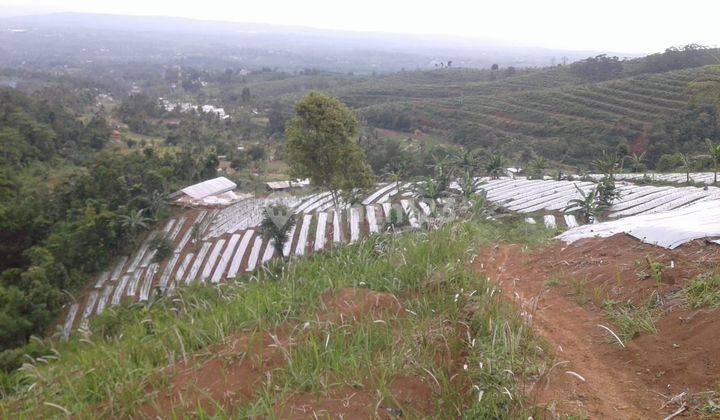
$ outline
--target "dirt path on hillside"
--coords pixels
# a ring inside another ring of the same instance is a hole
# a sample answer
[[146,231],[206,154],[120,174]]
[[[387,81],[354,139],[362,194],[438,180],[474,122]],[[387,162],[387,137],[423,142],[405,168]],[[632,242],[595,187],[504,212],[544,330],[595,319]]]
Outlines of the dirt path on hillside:
[[[681,285],[720,260],[719,248],[701,249],[696,246],[683,251],[671,252],[643,244],[625,237],[616,237],[592,243],[583,243],[572,249],[558,243],[532,250],[519,245],[505,245],[482,249],[476,261],[476,268],[502,289],[520,308],[524,317],[547,343],[558,361],[546,377],[530,386],[530,395],[537,404],[547,407],[549,414],[578,414],[594,418],[632,419],[663,418],[687,405],[702,404],[707,391],[714,388],[720,372],[718,364],[720,323],[717,316],[701,314],[701,319],[686,320],[699,312],[686,310],[673,299]],[[654,289],[663,300],[663,315],[656,322],[659,332],[652,335],[643,335],[627,342],[623,349],[600,324],[616,330],[603,311],[590,300],[579,300],[568,287],[547,285],[561,282],[559,278],[577,276],[590,295],[597,294],[598,299],[638,300],[648,297],[655,282],[637,280],[638,262],[646,258],[661,261],[669,260],[674,268],[664,275],[664,283]],[[672,397],[684,393],[683,397],[671,402]]]

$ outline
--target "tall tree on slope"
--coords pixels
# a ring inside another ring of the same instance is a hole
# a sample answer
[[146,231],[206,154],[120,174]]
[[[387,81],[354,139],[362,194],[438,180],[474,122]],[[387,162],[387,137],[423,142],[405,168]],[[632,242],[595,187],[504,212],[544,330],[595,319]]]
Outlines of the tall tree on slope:
[[313,183],[331,192],[336,208],[339,204],[339,190],[351,191],[357,188],[368,188],[374,184],[374,176],[370,167],[366,162],[364,153],[355,141],[358,123],[351,111],[342,103],[323,94],[312,92],[295,105],[296,116],[289,121],[286,129],[288,161],[295,176],[302,178],[310,178]]

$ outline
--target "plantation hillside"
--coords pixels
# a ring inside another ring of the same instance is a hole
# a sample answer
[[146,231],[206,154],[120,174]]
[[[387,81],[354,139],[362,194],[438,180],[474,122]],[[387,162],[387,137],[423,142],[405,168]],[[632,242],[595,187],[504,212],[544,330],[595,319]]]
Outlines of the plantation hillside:
[[445,133],[449,139],[469,147],[500,148],[510,153],[529,149],[544,156],[576,164],[589,161],[604,148],[621,148],[639,152],[648,151],[650,161],[658,160],[662,152],[674,151],[672,147],[652,143],[684,140],[679,134],[667,140],[662,134],[667,120],[693,120],[706,111],[712,127],[716,126],[713,113],[701,108],[690,108],[688,104],[691,97],[690,82],[720,75],[716,67],[709,66],[654,74],[648,74],[593,83],[581,83],[561,69],[556,72],[559,78],[549,77],[552,72],[545,71],[497,82],[473,83],[462,86],[422,85],[418,89],[404,88],[391,93],[374,88],[361,93],[349,91],[340,98],[359,107],[361,113],[372,126],[403,131],[419,130]]

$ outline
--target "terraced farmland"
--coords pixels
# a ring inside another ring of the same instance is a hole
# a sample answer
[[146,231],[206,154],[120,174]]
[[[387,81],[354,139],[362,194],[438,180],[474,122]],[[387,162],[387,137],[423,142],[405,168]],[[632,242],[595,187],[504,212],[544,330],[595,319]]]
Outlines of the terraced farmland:
[[[259,229],[264,205],[268,204],[267,200],[249,199],[220,210],[191,210],[178,217],[168,220],[161,229],[151,232],[134,254],[120,258],[112,269],[99,275],[92,288],[82,300],[71,306],[63,328],[64,334],[69,335],[74,326],[80,325],[94,314],[100,314],[109,306],[116,306],[124,299],[135,301],[148,301],[156,288],[166,293],[178,287],[196,282],[216,283],[251,272],[278,255],[271,240],[264,239]],[[283,256],[302,256],[342,244],[357,242],[362,237],[379,232],[392,211],[407,219],[410,227],[416,229],[421,227],[422,219],[434,212],[431,207],[412,199],[411,184],[389,184],[379,186],[377,190],[365,198],[359,207],[344,206],[338,211],[331,209],[333,202],[329,193],[317,193],[300,200],[286,201],[297,215],[297,222],[290,232],[290,239],[285,244],[282,252]],[[151,240],[163,233],[173,245],[174,251],[170,257],[158,262],[154,262],[155,251],[150,249]],[[194,225],[198,225],[202,237],[193,239],[192,234]]]
[[604,146],[603,139],[623,137],[631,142],[648,130],[653,123],[680,113],[687,107],[689,97],[688,83],[711,74],[717,75],[717,70],[711,66],[657,74],[645,75],[599,83],[575,84],[562,77],[561,87],[545,88],[538,84],[516,92],[491,94],[480,93],[473,84],[460,87],[440,87],[442,93],[430,93],[427,86],[420,86],[417,90],[407,89],[408,93],[394,95],[404,99],[381,103],[389,95],[368,90],[363,100],[367,103],[378,102],[361,110],[372,124],[382,124],[383,120],[376,115],[391,114],[402,115],[416,127],[426,130],[436,130],[451,133],[455,140],[465,144],[494,147],[508,139],[526,140],[532,142],[555,142],[557,151],[577,158],[590,156]]
[[332,93],[351,106],[359,108],[388,102],[456,98],[467,96],[489,95],[552,88],[583,83],[582,79],[574,75],[566,68],[547,68],[535,70],[525,70],[520,74],[513,76],[494,75],[487,71],[464,69],[448,69],[437,71],[415,72],[401,73],[372,79],[340,89],[335,89]]
[[[69,335],[74,327],[81,325],[94,314],[100,314],[109,306],[116,306],[123,300],[148,301],[156,289],[166,293],[193,282],[218,283],[253,271],[278,255],[272,242],[262,237],[259,227],[262,217],[262,210],[269,201],[262,199],[248,199],[220,210],[191,210],[169,220],[159,229],[150,233],[135,254],[120,258],[110,270],[99,275],[91,289],[69,309],[63,329],[65,336]],[[444,201],[417,201],[412,183],[399,184],[390,183],[380,185],[357,206],[344,205],[336,212],[329,192],[320,192],[301,199],[285,200],[297,216],[297,222],[282,250],[283,257],[300,257],[343,244],[354,243],[367,236],[381,232],[392,211],[406,219],[410,229],[422,228],[426,218],[438,214]],[[506,178],[497,180],[477,179],[476,188],[485,192],[488,200],[511,211],[526,214],[528,223],[542,223],[549,228],[574,228],[580,224],[574,216],[562,214],[569,201],[581,197],[578,190],[587,191],[595,187],[593,182],[531,180]],[[610,210],[609,217],[613,219],[640,215],[647,216],[720,198],[720,188],[638,186],[620,183],[619,188],[621,195]],[[155,251],[150,249],[150,243],[157,235],[165,235],[175,247],[172,256],[161,261],[154,261]],[[193,238],[193,225],[199,226],[200,236]]]

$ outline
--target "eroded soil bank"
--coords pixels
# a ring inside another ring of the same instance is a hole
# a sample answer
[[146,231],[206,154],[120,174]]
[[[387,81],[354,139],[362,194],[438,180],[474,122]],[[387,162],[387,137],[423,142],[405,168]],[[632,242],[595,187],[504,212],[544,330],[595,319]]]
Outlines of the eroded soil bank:
[[[720,381],[720,318],[717,311],[705,307],[691,308],[682,289],[699,275],[716,272],[720,266],[720,247],[699,240],[674,250],[668,250],[642,243],[621,233],[607,239],[588,239],[569,245],[557,242],[532,248],[516,245],[501,245],[482,249],[475,263],[475,268],[501,287],[506,296],[517,303],[524,316],[554,351],[557,361],[552,373],[532,390],[534,399],[554,413],[563,414],[575,413],[596,418],[661,418],[679,412],[685,415],[699,416],[713,410],[718,402],[717,388]],[[640,332],[631,338],[626,337],[622,345],[602,325],[621,335],[622,324],[611,315],[619,308],[645,308],[643,314],[650,314],[656,332]]]

